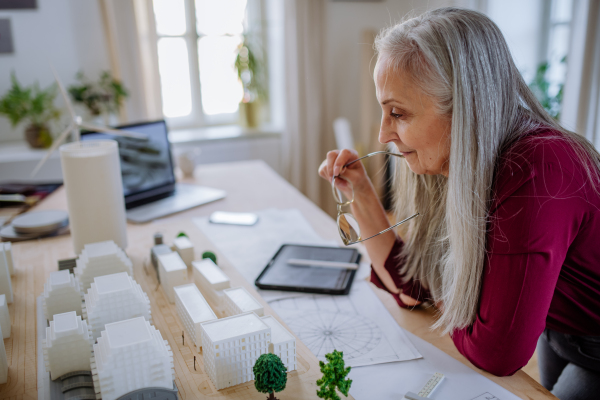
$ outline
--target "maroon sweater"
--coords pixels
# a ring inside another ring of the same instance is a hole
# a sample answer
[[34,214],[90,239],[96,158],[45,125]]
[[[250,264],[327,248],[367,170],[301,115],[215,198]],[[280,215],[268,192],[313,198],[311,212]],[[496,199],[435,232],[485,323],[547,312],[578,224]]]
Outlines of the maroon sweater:
[[[535,349],[538,338],[546,327],[561,333],[600,336],[600,197],[596,194],[571,146],[559,138],[558,132],[542,131],[522,138],[500,157],[495,178],[486,243],[487,249],[479,306],[475,322],[469,327],[454,331],[451,335],[457,349],[475,365],[496,375],[511,375],[528,363]],[[386,261],[385,267],[404,294],[421,301],[428,300],[431,296],[416,279],[405,282],[400,274],[398,256],[404,243],[397,240]],[[385,288],[373,270],[371,279],[379,288]],[[405,307],[398,295],[393,295],[400,306]]]

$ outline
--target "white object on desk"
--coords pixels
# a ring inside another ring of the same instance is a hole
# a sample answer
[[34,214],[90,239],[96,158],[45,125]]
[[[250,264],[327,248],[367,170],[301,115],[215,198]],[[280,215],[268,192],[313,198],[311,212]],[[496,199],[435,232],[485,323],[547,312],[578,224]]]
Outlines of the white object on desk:
[[33,211],[24,213],[19,216],[14,218],[11,224],[15,232],[22,234],[47,234],[57,230],[68,221],[68,213],[62,210],[43,210],[41,211]]
[[96,243],[86,244],[76,262],[76,266],[74,269],[74,273],[80,284],[80,289],[83,295],[90,287],[95,277],[122,272],[126,272],[128,275],[133,276],[132,262],[127,256],[122,249],[117,246],[115,242],[111,241],[105,241]]
[[406,393],[404,397],[409,400],[426,400],[431,394],[439,385],[444,378],[444,375],[438,372],[436,372],[427,382],[419,392],[418,394],[410,391]]
[[278,356],[286,367],[288,372],[296,370],[297,366],[296,353],[296,341],[295,336],[282,326],[277,319],[272,316],[265,316],[260,319],[271,328],[271,342],[269,345],[269,352]]
[[[8,363],[7,356],[4,344],[4,340],[0,340],[0,384],[3,384],[7,382],[8,372]],[[0,329],[0,334],[1,332],[1,327]]]
[[177,252],[173,252],[166,254],[158,255],[158,267],[160,282],[170,303],[175,303],[174,287],[188,283],[187,267]]
[[142,317],[152,323],[150,302],[148,297],[139,284],[126,273],[120,273],[96,277],[90,288],[85,296],[85,304],[82,310],[83,317],[87,320],[93,341],[97,339],[107,324],[137,317]]
[[319,260],[299,259],[292,258],[287,261],[287,264],[297,266],[303,266],[318,267],[329,268],[348,269],[357,270],[360,264],[356,263],[340,262]]
[[0,297],[0,325],[1,333],[0,337],[6,339],[10,337],[11,331],[11,325],[10,316],[8,308],[8,305],[6,301],[6,296],[2,294]]
[[173,388],[174,373],[173,354],[167,341],[163,339],[159,331],[141,316],[133,319],[107,324],[98,341],[93,347],[92,366],[92,373],[98,398],[105,400],[113,400],[134,390],[150,387]]
[[268,348],[271,338],[271,328],[266,324],[253,312],[243,314],[202,323],[201,325],[204,332],[202,336],[204,363],[205,368],[212,382],[218,390],[246,382],[254,379],[253,367],[259,356],[268,352]]
[[173,244],[174,249],[180,256],[182,260],[183,260],[187,267],[191,267],[191,264],[194,259],[194,247],[188,237],[182,236],[174,239]]
[[236,287],[223,290],[224,296],[224,305],[226,312],[230,315],[235,315],[247,312],[254,312],[260,317],[264,316],[264,307],[243,287]]
[[6,300],[9,304],[13,302],[13,294],[11,278],[7,259],[5,251],[0,251],[0,294],[6,295]]
[[192,264],[193,277],[194,281],[207,300],[211,303],[216,314],[222,317],[225,313],[224,300],[224,295],[223,290],[230,287],[230,282],[229,278],[212,260],[207,258],[200,261],[193,261]]
[[92,345],[86,321],[85,321],[73,311],[67,313],[57,314],[46,329],[46,337],[42,343],[46,371],[50,372],[51,379],[54,380],[69,372],[80,371],[87,371],[91,370],[90,361]]
[[178,315],[184,326],[188,335],[192,340],[196,347],[202,347],[202,334],[201,323],[217,319],[217,317],[194,283],[174,287],[175,299],[176,307]]
[[5,254],[8,266],[9,272],[9,273],[12,277],[14,274],[14,263],[12,255],[12,247],[11,242],[0,242],[0,251],[3,244],[3,250]]
[[55,314],[61,314],[71,311],[75,311],[77,315],[82,315],[82,303],[83,299],[80,288],[79,281],[74,278],[76,277],[67,270],[51,272],[48,279],[44,284],[44,291],[42,294],[44,314],[47,320],[52,321]]

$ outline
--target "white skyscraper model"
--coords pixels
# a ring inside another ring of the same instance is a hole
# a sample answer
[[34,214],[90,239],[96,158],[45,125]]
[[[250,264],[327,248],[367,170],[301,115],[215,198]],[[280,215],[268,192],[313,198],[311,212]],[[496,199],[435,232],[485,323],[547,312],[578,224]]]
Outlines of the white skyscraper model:
[[0,328],[2,332],[2,335],[0,335],[3,339],[9,338],[11,333],[11,323],[10,316],[8,308],[8,304],[7,304],[5,295],[0,295]]
[[12,247],[11,242],[0,242],[0,251],[4,251],[7,260],[9,272],[11,276],[14,275],[14,264],[12,254]]
[[265,316],[260,319],[271,328],[271,343],[269,346],[269,352],[278,356],[286,367],[288,372],[296,370],[297,366],[296,359],[296,340],[294,335],[293,335],[286,329],[272,316]]
[[230,287],[230,282],[228,276],[210,259],[204,259],[201,261],[193,261],[192,264],[193,278],[196,284],[202,293],[212,306],[216,314],[221,317],[225,316],[225,312],[224,295],[223,290]]
[[143,318],[139,317],[133,319],[107,324],[98,341],[93,347],[92,372],[94,383],[94,388],[99,398],[106,400],[113,400],[134,390],[150,387],[158,387],[173,389],[174,372],[173,363],[173,354],[167,341],[163,339],[159,331]]
[[147,295],[143,291],[140,285],[136,282],[126,273],[120,273],[96,277],[90,288],[85,296],[85,303],[83,309],[83,316],[88,322],[89,327],[93,340],[96,340],[104,329],[105,325],[114,322],[130,319],[136,317],[142,317],[151,322],[151,315],[150,302]]
[[12,285],[9,268],[5,251],[0,251],[0,294],[4,294],[6,296],[6,300],[9,304],[13,302],[13,296]]
[[81,292],[79,283],[71,273],[67,270],[58,271],[52,272],[44,285],[44,291],[42,295],[43,307],[45,317],[50,321],[53,319],[53,315],[65,313],[71,311],[75,311],[77,315],[82,315],[82,304],[83,298]]
[[[0,384],[3,384],[7,382],[8,368],[8,363],[6,351],[5,352],[4,340],[0,340]],[[1,332],[1,327],[0,330]]]
[[202,334],[204,363],[207,372],[217,390],[249,381],[254,379],[253,366],[260,355],[267,353],[272,329],[267,325],[254,313],[250,312],[226,318],[205,322],[201,324],[204,334]]
[[201,323],[217,319],[217,317],[194,283],[189,284],[178,286],[174,288],[176,306],[179,317],[183,324],[188,335],[192,340],[197,347],[202,347],[202,334]]
[[174,287],[188,283],[188,274],[187,267],[177,252],[158,255],[158,267],[160,282],[170,303],[175,303]]
[[193,245],[189,239],[189,238],[185,236],[181,236],[174,239],[173,244],[174,249],[180,256],[186,265],[186,266],[191,267],[191,264],[194,259],[194,249]]
[[264,315],[264,308],[244,287],[236,287],[223,290],[224,296],[224,307],[227,314],[231,316],[247,312],[254,312],[261,317]]
[[85,321],[73,311],[65,313],[54,315],[53,321],[50,322],[50,326],[46,328],[46,337],[42,342],[44,358],[46,369],[50,374],[52,381],[67,373],[77,371],[91,371],[90,359],[92,348],[91,340],[87,325]]
[[122,272],[126,272],[133,277],[132,262],[120,248],[112,241],[105,241],[85,245],[83,250],[76,262],[76,267],[74,270],[75,276],[79,282],[82,295],[89,289],[95,277]]

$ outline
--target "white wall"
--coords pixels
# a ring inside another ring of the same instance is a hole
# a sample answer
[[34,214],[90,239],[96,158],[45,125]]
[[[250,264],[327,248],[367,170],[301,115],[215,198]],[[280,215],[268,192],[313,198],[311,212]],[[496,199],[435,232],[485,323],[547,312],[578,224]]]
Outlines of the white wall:
[[[96,77],[103,70],[109,69],[109,65],[101,17],[97,1],[87,0],[38,0],[38,8],[34,10],[22,10],[0,11],[0,18],[11,18],[14,49],[14,54],[0,54],[0,95],[4,95],[10,86],[10,74],[13,70],[22,85],[29,85],[37,81],[43,87],[55,82],[49,64],[53,64],[63,82],[67,86],[75,82],[75,74],[82,69],[89,77]],[[22,140],[24,127],[22,125],[13,130],[6,118],[0,116],[0,142]],[[63,101],[57,97],[56,105],[62,109]]]

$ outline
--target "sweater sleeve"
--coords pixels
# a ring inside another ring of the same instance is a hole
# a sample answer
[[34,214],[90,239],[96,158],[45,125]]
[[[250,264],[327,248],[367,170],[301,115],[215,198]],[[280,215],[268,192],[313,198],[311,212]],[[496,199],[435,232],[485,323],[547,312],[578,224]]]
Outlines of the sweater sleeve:
[[[423,288],[418,281],[412,279],[405,282],[404,277],[399,271],[403,263],[399,258],[404,244],[400,239],[397,239],[392,248],[385,262],[384,266],[391,276],[393,281],[399,289],[401,289],[402,293],[414,299],[422,302],[427,300],[431,297],[428,290]],[[371,282],[379,288],[389,292],[378,276],[374,269],[371,267]],[[402,302],[398,294],[391,293],[394,298],[401,308],[414,308],[414,306],[409,306]]]
[[454,331],[451,336],[458,350],[476,366],[499,376],[511,375],[528,363],[535,350],[537,341],[546,325],[546,320],[560,272],[569,247],[575,238],[584,218],[585,201],[580,194],[581,180],[576,179],[560,162],[548,161],[535,168],[526,168],[511,172],[499,188],[495,204],[490,211],[490,221],[487,237],[487,258],[483,273],[479,309],[474,323],[469,327]]

